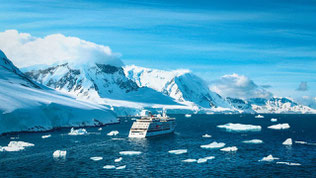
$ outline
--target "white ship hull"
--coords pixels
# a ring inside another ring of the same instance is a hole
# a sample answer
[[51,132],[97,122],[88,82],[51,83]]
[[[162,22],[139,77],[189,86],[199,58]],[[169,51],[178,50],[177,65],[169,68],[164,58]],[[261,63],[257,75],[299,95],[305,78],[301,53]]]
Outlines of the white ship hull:
[[129,137],[134,138],[140,138],[151,137],[155,136],[168,134],[173,133],[175,129],[168,129],[170,130],[165,130],[152,132],[148,132],[146,129],[146,131],[142,131],[137,133],[132,133],[132,131],[130,131],[129,136]]

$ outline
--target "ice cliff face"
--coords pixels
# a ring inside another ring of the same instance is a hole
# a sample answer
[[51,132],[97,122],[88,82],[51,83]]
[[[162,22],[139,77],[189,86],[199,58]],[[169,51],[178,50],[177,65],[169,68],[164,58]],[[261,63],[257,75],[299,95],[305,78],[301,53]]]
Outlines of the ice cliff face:
[[106,107],[75,100],[75,99],[57,92],[33,81],[25,75],[16,67],[12,63],[4,54],[0,49],[0,134],[8,132],[27,131],[40,131],[47,130],[59,127],[82,126],[93,125],[100,125],[117,121],[115,114]]

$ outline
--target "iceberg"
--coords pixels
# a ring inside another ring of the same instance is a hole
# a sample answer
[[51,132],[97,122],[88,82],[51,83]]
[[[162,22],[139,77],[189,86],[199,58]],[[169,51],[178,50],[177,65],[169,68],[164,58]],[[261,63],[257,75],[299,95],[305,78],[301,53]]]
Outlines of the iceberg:
[[114,162],[120,162],[122,159],[122,157],[115,159]]
[[198,164],[203,163],[207,162],[207,159],[203,158],[199,158],[197,161],[197,163],[200,163]]
[[53,157],[56,158],[65,158],[67,153],[67,151],[57,150],[53,153]]
[[192,163],[193,162],[197,162],[197,160],[195,159],[185,159],[187,160],[182,160],[182,162]]
[[44,135],[40,137],[43,139],[45,139],[51,137],[50,133],[49,135]]
[[280,159],[272,156],[273,155],[269,155],[266,157],[264,157],[260,160],[258,161],[267,161],[269,162]]
[[254,131],[261,131],[261,126],[257,125],[244,124],[236,123],[228,123],[223,125],[219,125],[216,127],[220,128],[224,128],[226,131],[231,132],[237,132]]
[[283,164],[291,166],[299,166],[302,164],[298,163],[284,162],[276,162],[276,164]]
[[102,131],[102,128],[98,128],[98,131]]
[[112,131],[107,134],[109,136],[114,136],[119,134],[119,132],[115,130],[116,131]]
[[200,146],[201,148],[210,149],[216,149],[224,147],[226,144],[221,142],[219,143],[218,143],[214,141],[214,142],[211,143],[206,145],[202,145]]
[[85,135],[89,133],[85,130],[87,129],[82,128],[78,129],[71,128],[70,133],[69,131],[68,135]]
[[267,128],[271,129],[280,130],[285,129],[289,129],[290,127],[291,126],[287,123],[283,123],[283,124],[272,125]]
[[277,122],[277,119],[275,118],[271,118],[271,120],[269,121],[273,122]]
[[201,136],[204,138],[211,138],[212,136],[208,134],[205,134]]
[[139,155],[143,152],[137,151],[122,151],[118,153],[121,155]]
[[115,169],[115,166],[113,165],[106,165],[102,168],[107,169]]
[[282,144],[284,145],[288,145],[288,146],[292,145],[292,139],[290,138],[286,139]]
[[95,161],[99,161],[103,159],[103,157],[90,157],[91,160]]
[[252,144],[259,144],[263,143],[263,141],[259,139],[253,139],[251,140],[247,140],[243,141],[243,143]]
[[239,149],[235,146],[231,146],[233,147],[227,147],[220,149],[221,151],[230,152],[234,152],[238,150]]
[[126,168],[126,165],[122,166],[116,167],[117,170],[124,169]]
[[8,145],[8,146],[1,147],[0,145],[0,151],[3,151],[1,152],[5,151],[9,152],[20,151],[25,149],[25,147],[30,147],[35,146],[34,144],[22,141],[10,141]]
[[171,154],[177,154],[175,155],[187,153],[187,149],[180,149],[178,150],[171,150],[167,152]]

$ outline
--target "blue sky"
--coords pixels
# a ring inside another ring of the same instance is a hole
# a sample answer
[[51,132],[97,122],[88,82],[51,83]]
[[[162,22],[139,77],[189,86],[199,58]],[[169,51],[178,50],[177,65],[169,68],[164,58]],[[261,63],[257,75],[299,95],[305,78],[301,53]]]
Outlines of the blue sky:
[[[36,0],[8,1],[0,0],[0,31],[14,29],[40,37],[55,33],[61,33],[67,36],[75,36],[85,40],[109,46],[115,52],[121,53],[124,64],[131,64],[162,69],[172,69],[185,68],[189,69],[210,83],[223,75],[235,73],[248,76],[259,85],[271,85],[268,90],[279,96],[316,96],[316,0],[305,1],[278,0],[264,1],[250,0],[228,1],[222,0],[216,1],[156,0],[137,1],[121,0],[110,1],[92,0],[80,1],[46,0],[40,1]],[[302,81],[307,83],[308,91],[295,91]]]

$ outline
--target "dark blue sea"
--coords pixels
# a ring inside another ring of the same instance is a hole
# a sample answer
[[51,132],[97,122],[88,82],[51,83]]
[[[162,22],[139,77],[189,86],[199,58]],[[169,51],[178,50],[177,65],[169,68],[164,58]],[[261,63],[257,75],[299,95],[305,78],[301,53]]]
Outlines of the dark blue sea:
[[[0,152],[0,177],[213,177],[217,176],[228,177],[316,177],[316,145],[310,144],[296,144],[297,140],[309,143],[316,143],[316,115],[267,115],[262,119],[254,118],[254,115],[194,115],[190,118],[186,118],[182,115],[170,115],[177,118],[177,127],[174,134],[144,139],[131,139],[127,138],[132,122],[129,118],[122,118],[120,124],[104,126],[102,131],[98,131],[98,127],[85,128],[90,134],[79,136],[71,136],[67,135],[70,129],[63,129],[45,133],[24,133],[0,136],[0,146],[5,146],[15,137],[15,141],[23,141],[33,143],[35,147],[28,147],[21,151],[15,152]],[[216,126],[228,123],[236,123],[260,125],[263,130],[256,132],[228,132]],[[226,146],[235,146],[239,149],[235,152],[224,152],[217,149],[203,149],[199,146],[208,144],[214,141],[227,143]],[[182,162],[182,160],[203,158],[209,156],[215,156],[215,159],[199,164]],[[266,128],[277,123],[289,123],[290,129],[285,130],[273,130]],[[65,159],[54,159],[52,155],[55,150],[67,150],[67,155]],[[261,162],[257,161],[271,154],[280,159],[272,162]],[[121,156],[119,151],[142,151],[140,155]],[[241,141],[260,138],[263,144],[246,144]],[[177,155],[168,153],[168,150],[187,149],[187,153]],[[105,165],[121,166],[126,165],[126,169],[103,169]],[[288,147],[281,144],[288,138],[293,138],[293,145]],[[282,164],[276,164],[277,161],[296,163],[302,164],[299,166],[293,166]],[[109,131],[118,130],[119,134],[115,136],[106,136]],[[97,156],[104,157],[99,161],[94,161],[89,158]],[[41,135],[52,134],[50,138],[42,139]],[[202,138],[205,133],[213,136],[210,138]],[[121,162],[113,162],[118,157],[123,157]],[[279,122],[271,122],[270,118],[277,118]]]

